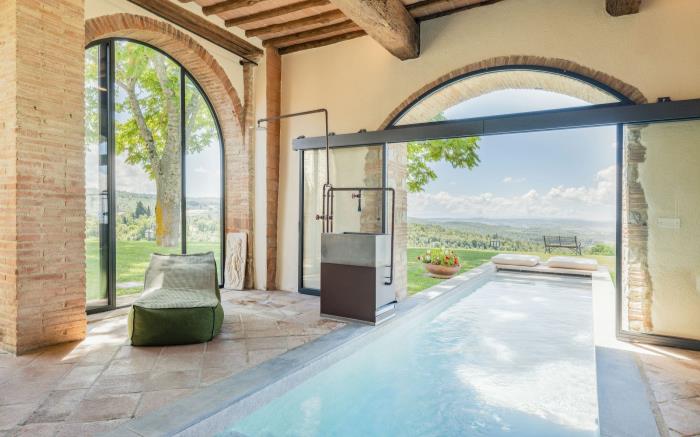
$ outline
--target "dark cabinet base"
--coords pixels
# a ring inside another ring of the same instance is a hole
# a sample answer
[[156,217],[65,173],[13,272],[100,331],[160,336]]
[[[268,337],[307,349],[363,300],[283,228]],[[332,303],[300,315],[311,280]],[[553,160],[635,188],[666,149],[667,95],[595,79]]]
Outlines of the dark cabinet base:
[[336,318],[343,320],[347,319],[374,324],[379,323],[393,316],[395,303],[393,289],[390,285],[385,285],[384,268],[321,263],[321,316]]

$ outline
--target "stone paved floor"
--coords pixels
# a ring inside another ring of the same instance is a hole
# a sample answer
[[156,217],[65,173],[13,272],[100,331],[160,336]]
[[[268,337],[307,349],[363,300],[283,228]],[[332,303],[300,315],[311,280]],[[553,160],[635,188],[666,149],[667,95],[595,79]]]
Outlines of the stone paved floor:
[[700,436],[700,351],[693,351],[647,346],[640,346],[641,351],[638,355],[641,362],[651,390],[658,404],[659,410],[671,437],[682,436]]
[[295,293],[251,291],[225,291],[222,295],[225,317],[222,333],[212,342],[195,345],[147,348],[128,346],[125,310],[90,317],[88,337],[84,341],[51,347],[18,357],[0,353],[0,435],[57,436],[74,436],[93,435],[110,430],[133,417],[142,415],[177,398],[267,360],[329,332],[342,324],[320,319],[318,298]]

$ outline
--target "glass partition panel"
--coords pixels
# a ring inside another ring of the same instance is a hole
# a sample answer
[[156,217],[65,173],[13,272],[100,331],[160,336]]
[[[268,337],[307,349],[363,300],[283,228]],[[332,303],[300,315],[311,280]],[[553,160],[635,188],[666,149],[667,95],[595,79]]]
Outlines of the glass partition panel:
[[[301,287],[307,289],[320,289],[320,270],[322,221],[315,218],[322,213],[322,190],[326,175],[325,149],[303,151],[303,207],[302,216],[303,226],[301,278]],[[330,160],[330,178],[334,187],[383,187],[383,145],[372,145],[332,149]],[[382,193],[364,191],[358,199],[357,192],[335,192],[333,232],[383,232],[383,222]]]
[[126,41],[116,41],[115,46],[115,134],[116,256],[116,292],[118,305],[124,304],[143,289],[143,278],[152,253],[181,253],[181,208],[180,67],[165,55],[147,46]]
[[700,231],[700,120],[629,125],[624,128],[624,157],[622,219],[623,250],[621,263],[623,267],[622,283],[621,328],[628,332],[660,335],[700,340]]
[[85,221],[86,283],[86,304],[89,309],[109,306],[107,281],[108,209],[107,174],[107,137],[101,129],[102,125],[100,119],[106,115],[101,109],[101,103],[105,103],[105,91],[99,82],[105,82],[104,71],[101,67],[100,56],[105,54],[101,52],[101,46],[92,46],[85,51],[85,203],[86,210]]
[[185,167],[186,195],[186,253],[214,252],[219,275],[222,279],[223,267],[221,260],[221,208],[222,198],[221,173],[222,163],[220,138],[214,117],[204,97],[189,77],[185,78],[185,99],[186,163]]

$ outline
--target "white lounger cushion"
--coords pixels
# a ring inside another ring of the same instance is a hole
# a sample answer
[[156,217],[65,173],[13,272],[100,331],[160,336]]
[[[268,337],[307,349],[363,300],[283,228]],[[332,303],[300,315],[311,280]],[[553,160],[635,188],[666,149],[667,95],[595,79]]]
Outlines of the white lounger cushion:
[[555,256],[548,259],[547,266],[554,268],[564,268],[578,270],[596,271],[598,268],[598,262],[594,259],[564,256]]
[[502,265],[521,266],[532,267],[538,265],[540,261],[540,257],[532,255],[510,254],[500,254],[491,258],[492,262],[497,265]]

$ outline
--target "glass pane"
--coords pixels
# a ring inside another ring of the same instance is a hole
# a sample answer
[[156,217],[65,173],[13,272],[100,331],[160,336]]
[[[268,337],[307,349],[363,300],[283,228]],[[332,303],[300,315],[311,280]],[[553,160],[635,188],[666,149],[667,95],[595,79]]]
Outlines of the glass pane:
[[187,253],[198,253],[212,251],[216,259],[219,276],[222,277],[223,268],[221,262],[221,203],[222,199],[221,186],[221,143],[214,117],[204,97],[192,81],[187,76],[185,85],[186,166],[186,213],[187,233],[186,237]]
[[[320,273],[322,221],[316,219],[316,215],[322,213],[322,187],[325,182],[325,150],[303,151],[304,167],[304,206],[303,217],[304,233],[302,270],[303,274],[302,283],[304,288],[318,289],[320,285]],[[334,187],[382,187],[382,146],[363,146],[359,147],[331,149],[331,166],[330,177]],[[382,220],[381,193],[363,192],[361,198],[353,197],[358,192],[335,192],[333,232],[382,232]]]
[[492,72],[471,76],[451,83],[425,97],[402,115],[395,125],[400,125],[433,121],[471,118],[505,114],[560,109],[599,104],[618,103],[619,99],[611,94],[586,82],[566,76],[549,72],[530,70],[508,70]]
[[121,41],[115,43],[115,128],[116,260],[116,291],[119,305],[127,304],[126,296],[133,296],[142,290],[144,274],[152,253],[181,253],[181,172],[180,109],[180,67],[160,52],[136,43]]
[[658,123],[625,126],[623,187],[623,242],[622,311],[623,329],[634,332],[651,333],[684,338],[700,339],[700,216],[700,170],[700,121],[691,121]]
[[99,72],[100,56],[100,46],[95,46],[86,50],[85,55],[85,156],[86,216],[85,242],[86,258],[86,303],[88,308],[100,307],[108,305],[108,298],[106,280],[106,266],[107,258],[106,253],[108,236],[107,191],[107,144],[106,137],[101,135],[100,124],[100,104],[101,96]]

